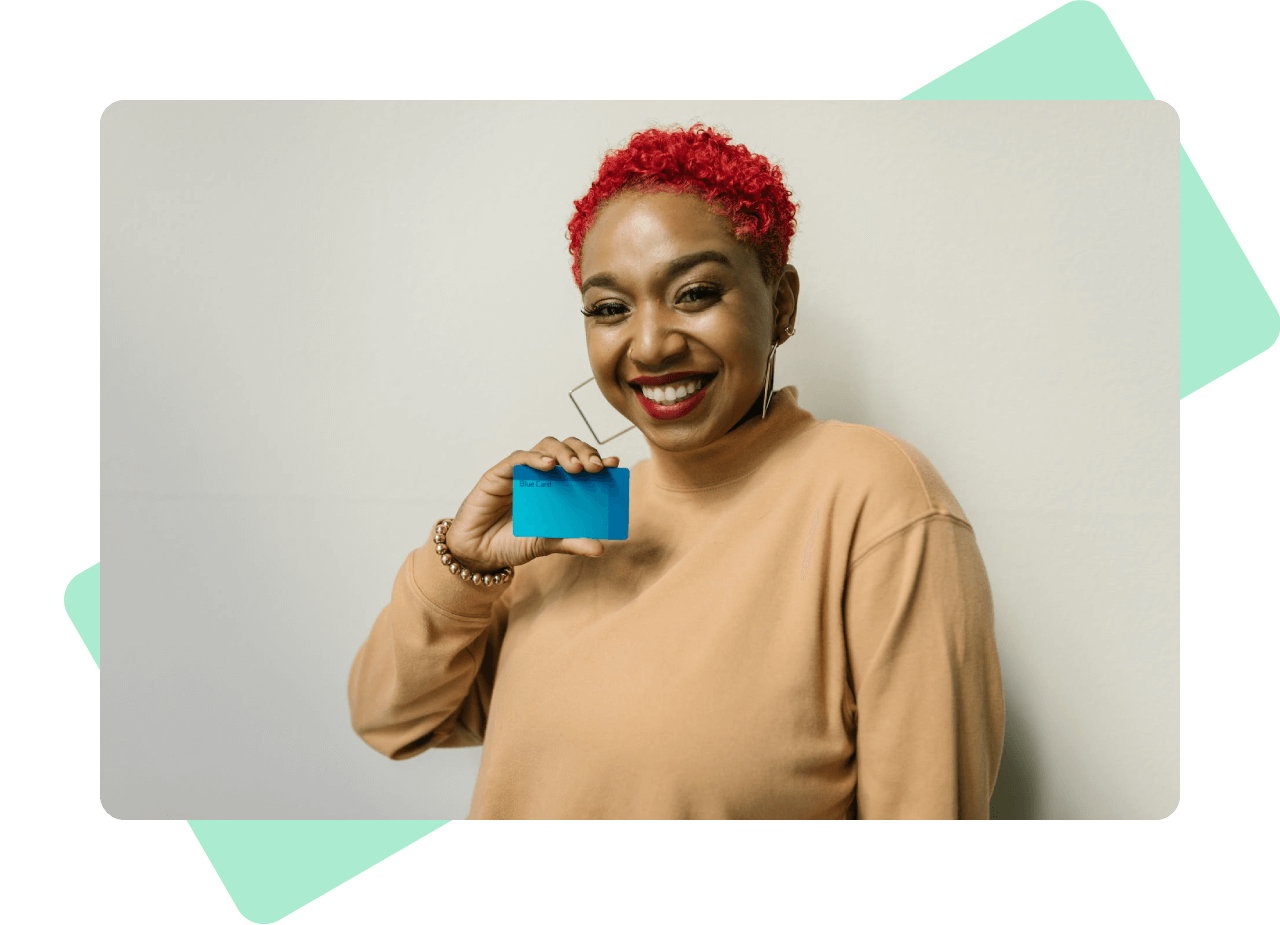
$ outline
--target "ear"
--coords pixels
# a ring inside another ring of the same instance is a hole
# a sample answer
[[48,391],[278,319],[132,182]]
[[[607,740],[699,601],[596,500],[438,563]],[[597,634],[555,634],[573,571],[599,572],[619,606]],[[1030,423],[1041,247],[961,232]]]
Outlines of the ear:
[[778,282],[773,291],[773,316],[777,323],[778,337],[785,341],[788,335],[783,332],[787,325],[795,326],[796,313],[799,309],[800,295],[800,275],[792,264],[787,264],[778,278]]

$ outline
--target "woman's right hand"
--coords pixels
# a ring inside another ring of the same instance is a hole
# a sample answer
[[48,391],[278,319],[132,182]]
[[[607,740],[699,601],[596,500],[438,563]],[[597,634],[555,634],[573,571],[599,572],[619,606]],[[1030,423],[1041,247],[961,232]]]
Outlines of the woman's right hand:
[[515,567],[547,554],[565,553],[597,557],[603,554],[604,547],[600,540],[587,538],[560,539],[556,538],[514,537],[512,516],[513,466],[522,464],[543,471],[549,471],[558,464],[569,473],[596,472],[619,465],[619,457],[602,458],[595,448],[573,437],[562,440],[547,436],[530,450],[514,452],[486,472],[462,504],[447,534],[446,545],[454,559],[471,571],[492,572],[506,566]]

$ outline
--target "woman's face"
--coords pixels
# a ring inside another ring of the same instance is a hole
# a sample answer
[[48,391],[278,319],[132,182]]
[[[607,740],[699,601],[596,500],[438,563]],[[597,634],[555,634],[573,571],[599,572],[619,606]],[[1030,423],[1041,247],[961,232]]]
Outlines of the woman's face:
[[782,329],[794,320],[798,282],[796,271],[789,265],[774,285],[766,285],[756,253],[733,237],[726,220],[693,195],[668,192],[624,193],[603,206],[584,240],[580,257],[587,346],[594,377],[611,404],[634,423],[652,445],[673,452],[700,448],[716,441],[743,420],[762,393],[768,352],[773,341],[787,339]]

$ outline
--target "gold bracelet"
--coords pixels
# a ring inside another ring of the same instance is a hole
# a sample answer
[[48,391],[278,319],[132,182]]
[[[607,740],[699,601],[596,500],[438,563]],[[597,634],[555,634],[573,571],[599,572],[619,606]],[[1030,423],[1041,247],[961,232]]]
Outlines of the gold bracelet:
[[489,587],[511,581],[513,574],[513,568],[505,567],[493,573],[472,572],[455,561],[445,542],[445,537],[453,519],[442,519],[435,524],[433,539],[436,553],[440,555],[442,564],[446,566],[450,572],[465,581],[477,586]]

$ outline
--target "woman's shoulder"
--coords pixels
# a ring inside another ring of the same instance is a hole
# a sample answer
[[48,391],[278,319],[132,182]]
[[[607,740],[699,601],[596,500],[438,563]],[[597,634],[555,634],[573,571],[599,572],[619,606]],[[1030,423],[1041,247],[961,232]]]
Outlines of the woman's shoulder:
[[927,456],[907,440],[872,426],[825,419],[810,430],[810,445],[802,455],[810,464],[832,474],[840,491],[857,499],[866,517],[884,522],[905,524],[932,514],[946,515],[968,522],[966,515],[947,483]]

